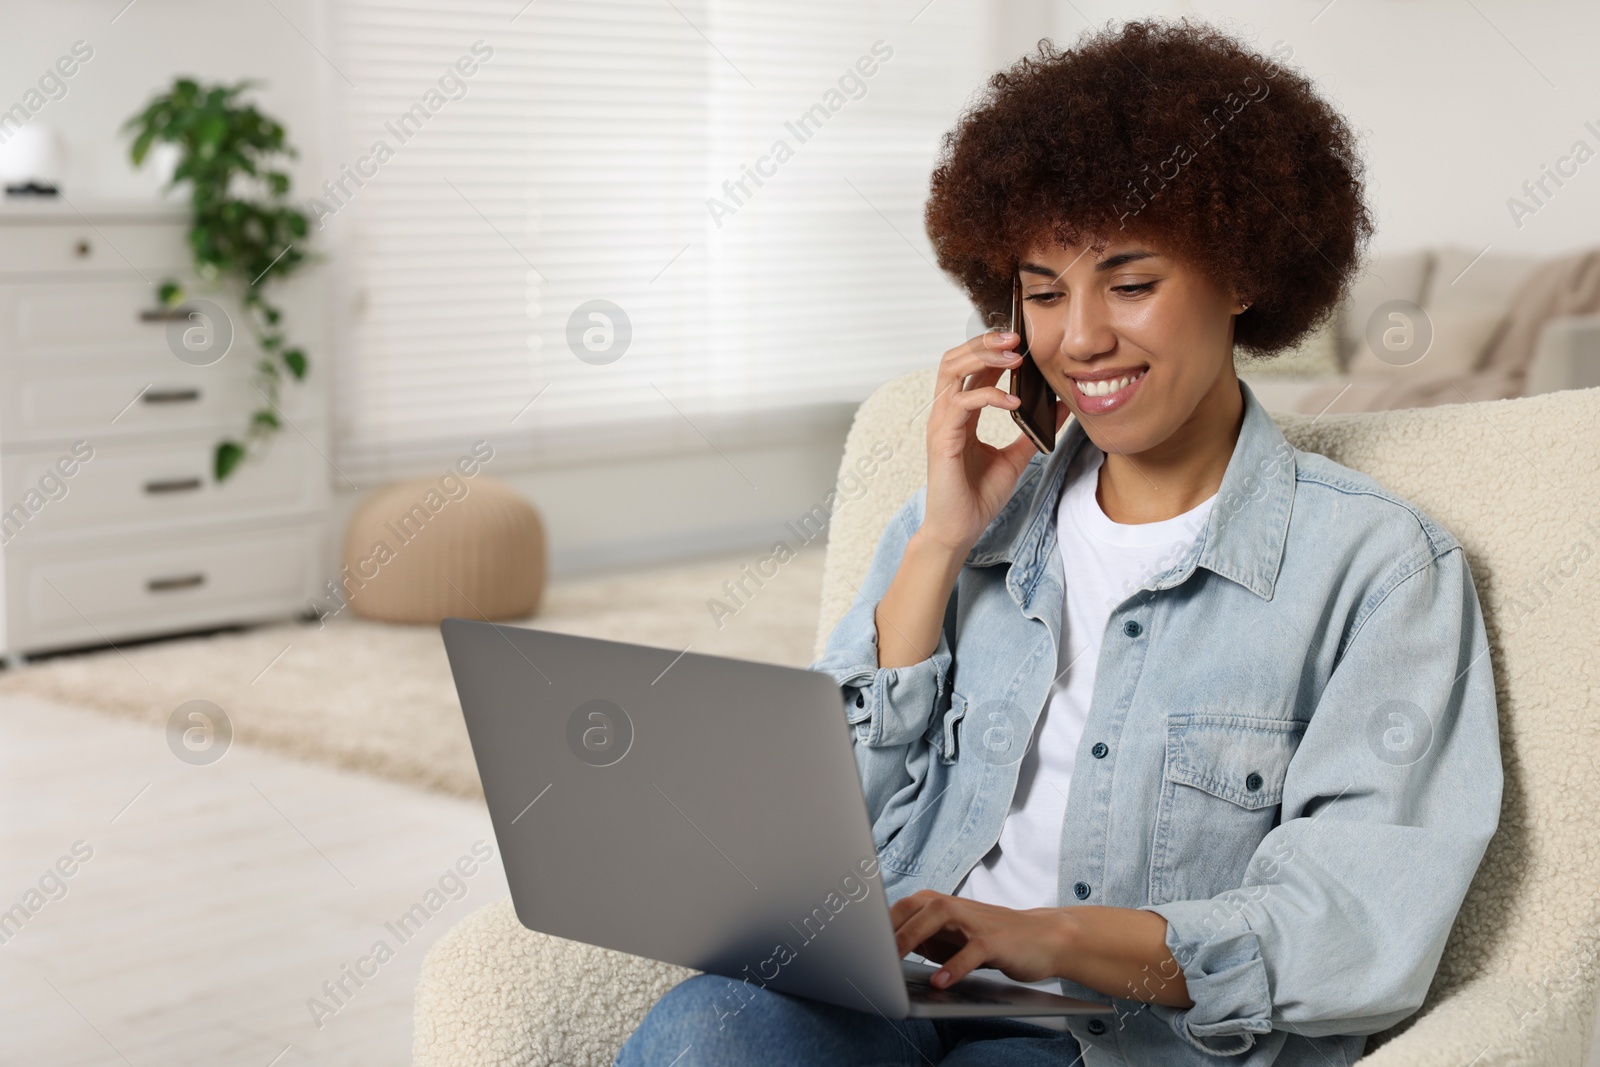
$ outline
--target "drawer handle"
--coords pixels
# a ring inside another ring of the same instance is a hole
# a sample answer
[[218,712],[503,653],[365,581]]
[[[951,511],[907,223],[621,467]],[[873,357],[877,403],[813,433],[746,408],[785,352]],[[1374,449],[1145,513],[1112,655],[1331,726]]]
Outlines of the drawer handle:
[[202,488],[203,480],[197,477],[170,479],[146,482],[143,490],[148,494],[159,494],[196,491]]
[[147,390],[142,395],[142,401],[147,404],[158,404],[192,402],[200,400],[201,390],[194,388],[185,389]]
[[147,589],[151,592],[156,593],[195,588],[204,584],[205,576],[202,572],[186,575],[151,579],[147,581]]
[[191,309],[179,307],[179,308],[153,308],[142,309],[139,314],[140,321],[147,323],[186,322],[190,320]]

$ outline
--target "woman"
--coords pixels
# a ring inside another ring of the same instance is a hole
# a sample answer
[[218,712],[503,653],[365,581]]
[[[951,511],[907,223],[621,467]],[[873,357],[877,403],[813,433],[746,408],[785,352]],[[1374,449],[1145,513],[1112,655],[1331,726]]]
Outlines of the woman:
[[988,93],[947,138],[926,213],[940,262],[983,309],[1003,310],[1020,271],[1032,357],[1058,395],[1058,443],[1044,456],[1024,437],[1001,449],[976,440],[980,410],[1016,406],[999,379],[1020,363],[1013,334],[991,331],[944,354],[928,421],[928,482],[886,527],[859,595],[815,665],[841,685],[900,949],[941,964],[936,986],[982,969],[1108,1005],[1106,1016],[1067,1018],[1064,1030],[1021,1021],[895,1022],[763,990],[735,1019],[718,1018],[728,979],[702,975],[671,990],[625,1046],[619,1064],[1204,1064],[1346,1065],[1362,1055],[1365,1039],[1418,1009],[1498,816],[1502,780],[1493,678],[1481,612],[1461,545],[1431,518],[1366,475],[1291,446],[1234,370],[1233,348],[1260,359],[1293,345],[1327,318],[1345,291],[1371,229],[1352,132],[1306,81],[1203,25],[1133,23],[1057,53],[1048,44],[991,80]]

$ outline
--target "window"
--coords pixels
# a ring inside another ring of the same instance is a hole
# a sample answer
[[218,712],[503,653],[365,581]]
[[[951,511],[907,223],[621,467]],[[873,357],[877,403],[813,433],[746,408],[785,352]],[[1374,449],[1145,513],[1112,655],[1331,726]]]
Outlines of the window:
[[729,0],[536,0],[518,15],[507,3],[468,2],[443,10],[404,0],[334,0],[335,63],[353,87],[334,80],[345,110],[338,171],[315,213],[339,238],[332,274],[348,296],[336,382],[337,459],[342,469],[393,477],[451,457],[482,436],[512,455],[545,462],[631,451],[732,446],[744,435],[804,434],[809,412],[837,415],[894,374],[930,363],[969,334],[972,308],[933,264],[920,215],[939,139],[989,72],[979,5],[824,0],[800,6]]

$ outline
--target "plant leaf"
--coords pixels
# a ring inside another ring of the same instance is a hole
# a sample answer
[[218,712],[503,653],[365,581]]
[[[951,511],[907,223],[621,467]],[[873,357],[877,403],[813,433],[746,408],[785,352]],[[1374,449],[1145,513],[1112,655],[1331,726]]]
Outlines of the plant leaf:
[[[257,108],[245,95],[260,82],[246,79],[233,84],[202,83],[191,77],[176,77],[165,92],[154,95],[120,128],[132,138],[128,151],[136,166],[144,162],[157,144],[173,144],[179,152],[168,189],[188,184],[190,220],[187,236],[194,273],[205,283],[224,281],[231,285],[247,311],[247,325],[261,351],[254,381],[269,397],[267,407],[251,413],[242,438],[221,440],[214,449],[214,475],[220,483],[281,431],[281,417],[271,410],[285,372],[304,379],[309,364],[303,349],[292,347],[278,327],[282,316],[255,287],[281,281],[306,263],[323,259],[302,249],[299,242],[309,234],[308,216],[287,199],[293,182],[282,161],[297,156],[282,124]],[[184,298],[183,288],[169,279],[158,289],[163,305],[176,307]]]
[[245,452],[242,446],[231,440],[224,440],[216,446],[214,461],[214,471],[216,481],[221,482],[227,479],[244,457]]
[[141,166],[156,135],[156,130],[146,126],[133,143],[130,150],[130,157],[135,167]]

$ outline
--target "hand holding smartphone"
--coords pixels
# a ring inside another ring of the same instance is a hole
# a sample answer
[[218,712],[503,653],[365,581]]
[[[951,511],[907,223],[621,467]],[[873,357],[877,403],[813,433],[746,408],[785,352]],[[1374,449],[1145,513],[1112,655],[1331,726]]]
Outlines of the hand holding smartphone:
[[[874,611],[880,667],[908,666],[927,659],[936,647],[952,589],[971,549],[1014,492],[1021,475],[1036,454],[1054,450],[1061,404],[1029,354],[1019,275],[1014,277],[1011,328],[1017,343],[1004,343],[999,335],[989,331],[947,351],[941,360],[927,425],[928,475],[922,520],[906,546],[893,580]],[[977,425],[984,408],[1006,409],[1025,432],[1001,448],[979,439]],[[1002,374],[1010,374],[1009,393],[998,386]]]
[[1011,417],[1042,453],[1048,454],[1053,450],[1057,431],[1056,418],[1058,397],[1046,380],[1031,356],[1023,307],[1023,291],[1019,272],[1014,278],[1010,330],[1020,338],[1014,349],[1023,361],[1009,372],[1009,392],[1020,400],[1019,406],[1011,411]]

